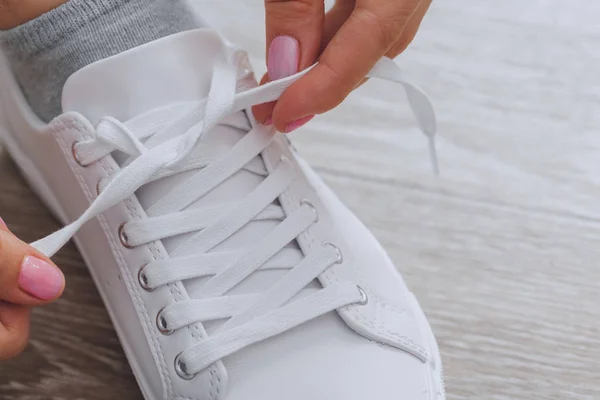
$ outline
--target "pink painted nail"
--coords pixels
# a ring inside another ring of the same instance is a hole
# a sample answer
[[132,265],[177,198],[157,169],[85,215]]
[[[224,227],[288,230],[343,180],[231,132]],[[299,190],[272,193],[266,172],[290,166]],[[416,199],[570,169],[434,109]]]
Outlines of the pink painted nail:
[[268,117],[265,121],[264,124],[265,126],[269,126],[272,125],[273,121],[272,122],[272,117]]
[[289,133],[299,128],[307,123],[314,118],[314,115],[308,115],[310,116],[303,117],[296,120],[292,122],[287,124],[285,128],[285,133]]
[[1,217],[0,218],[0,227],[7,229],[8,229],[8,227]]
[[299,65],[299,42],[294,38],[290,36],[277,36],[272,41],[269,49],[267,65],[268,67],[268,74],[271,81],[282,79],[298,72]]
[[41,300],[52,300],[58,296],[64,285],[64,277],[61,271],[56,267],[42,260],[32,256],[26,256],[23,261],[18,279],[18,284],[22,290]]

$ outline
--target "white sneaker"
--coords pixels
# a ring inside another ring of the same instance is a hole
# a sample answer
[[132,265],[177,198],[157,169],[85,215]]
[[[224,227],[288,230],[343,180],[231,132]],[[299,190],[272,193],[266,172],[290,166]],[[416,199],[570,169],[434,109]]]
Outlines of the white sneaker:
[[[34,189],[61,220],[70,226],[34,244],[47,254],[53,254],[73,235],[105,302],[132,367],[146,399],[311,400],[444,400],[441,358],[432,331],[422,311],[379,243],[289,146],[285,136],[255,122],[248,107],[275,99],[301,74],[258,88],[243,52],[233,49],[211,30],[199,30],[168,37],[96,63],[74,74],[64,86],[63,114],[47,125],[39,121],[28,107],[5,62],[0,56],[0,137]],[[396,65],[385,58],[370,75],[402,83],[424,131],[431,134],[435,128],[430,102],[417,88],[400,79]]]

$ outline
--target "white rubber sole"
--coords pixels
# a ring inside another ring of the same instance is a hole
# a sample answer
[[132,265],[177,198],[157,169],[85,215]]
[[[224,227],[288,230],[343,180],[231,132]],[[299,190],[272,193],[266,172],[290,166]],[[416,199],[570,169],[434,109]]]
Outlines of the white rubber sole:
[[[32,190],[44,203],[55,217],[64,225],[68,223],[68,218],[66,213],[53,193],[52,189],[48,186],[40,172],[35,165],[18,146],[11,137],[11,134],[7,132],[5,127],[0,126],[0,142],[4,143],[6,149],[16,163],[24,178]],[[162,397],[154,397],[148,389],[150,387],[145,380],[144,375],[140,373],[141,369],[131,351],[124,334],[116,319],[105,294],[102,290],[102,286],[98,284],[99,280],[95,274],[93,268],[89,267],[90,263],[76,235],[73,240],[81,255],[88,269],[104,303],[133,372],[139,386],[145,399],[148,400],[163,400]]]

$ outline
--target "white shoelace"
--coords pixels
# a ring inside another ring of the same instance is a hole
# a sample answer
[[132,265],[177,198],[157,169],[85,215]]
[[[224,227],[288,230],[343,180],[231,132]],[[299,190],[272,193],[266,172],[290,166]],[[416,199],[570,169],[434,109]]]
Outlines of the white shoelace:
[[[174,362],[177,372],[183,379],[190,379],[215,362],[245,347],[274,336],[341,307],[366,302],[366,293],[353,282],[336,283],[296,299],[296,295],[328,268],[342,261],[342,255],[335,245],[328,243],[302,258],[286,247],[314,223],[318,216],[308,201],[288,216],[274,201],[285,192],[294,179],[296,172],[291,162],[283,156],[270,174],[264,168],[252,171],[264,176],[264,180],[244,199],[238,203],[199,209],[185,208],[224,182],[239,170],[252,168],[249,163],[267,148],[273,139],[274,131],[261,125],[252,128],[222,157],[213,160],[209,151],[203,156],[192,151],[203,136],[218,124],[235,124],[236,115],[254,105],[275,100],[307,71],[236,95],[237,68],[231,64],[217,63],[214,67],[211,88],[206,101],[187,105],[185,116],[173,120],[174,108],[168,107],[148,113],[125,123],[106,116],[96,127],[96,138],[78,143],[74,149],[81,164],[90,164],[118,150],[130,156],[119,173],[112,177],[92,204],[77,220],[32,245],[49,256],[58,251],[86,222],[133,195],[142,186],[158,179],[193,169],[196,174],[182,186],[177,187],[150,207],[148,218],[128,222],[121,227],[120,236],[126,246],[133,247],[185,233],[194,233],[193,239],[182,244],[165,259],[148,264],[140,270],[139,279],[142,288],[149,291],[168,284],[199,277],[209,278],[202,286],[201,298],[169,304],[157,316],[158,329],[164,334],[198,323],[223,319],[228,320],[218,330],[192,348],[183,350]],[[437,171],[434,143],[435,117],[431,102],[421,89],[404,80],[397,65],[391,59],[382,59],[368,75],[402,84],[422,132],[428,137],[433,168]],[[281,222],[253,248],[236,251],[210,251],[252,221],[269,219]],[[229,291],[257,270],[287,268],[287,274],[263,294],[227,295]],[[193,244],[195,252],[204,253],[190,256],[188,250]]]

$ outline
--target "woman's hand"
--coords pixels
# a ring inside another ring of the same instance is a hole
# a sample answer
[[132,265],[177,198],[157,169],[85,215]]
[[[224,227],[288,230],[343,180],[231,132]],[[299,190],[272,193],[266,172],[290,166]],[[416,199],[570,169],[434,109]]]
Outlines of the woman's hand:
[[0,218],[0,361],[12,358],[20,354],[28,344],[31,307],[43,305],[58,298],[63,292],[65,281],[62,272],[46,257],[15,237]]
[[324,113],[340,104],[351,91],[358,87],[378,60],[384,56],[392,58],[404,51],[413,39],[432,0],[338,0],[332,10],[324,14],[324,0],[265,0],[266,6],[267,58],[268,71],[261,83],[284,78],[308,67],[319,58],[319,64],[284,92],[277,102],[254,106],[256,120],[267,125],[273,123],[279,131],[290,132],[307,122],[316,114]]

